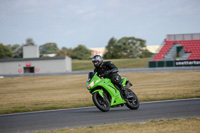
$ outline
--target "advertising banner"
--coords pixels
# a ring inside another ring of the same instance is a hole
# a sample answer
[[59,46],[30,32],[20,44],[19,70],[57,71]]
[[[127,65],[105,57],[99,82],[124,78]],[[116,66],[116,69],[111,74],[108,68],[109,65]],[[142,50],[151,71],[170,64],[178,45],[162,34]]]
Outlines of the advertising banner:
[[176,67],[181,66],[200,66],[200,60],[182,60],[178,61],[175,61],[175,66],[178,66]]

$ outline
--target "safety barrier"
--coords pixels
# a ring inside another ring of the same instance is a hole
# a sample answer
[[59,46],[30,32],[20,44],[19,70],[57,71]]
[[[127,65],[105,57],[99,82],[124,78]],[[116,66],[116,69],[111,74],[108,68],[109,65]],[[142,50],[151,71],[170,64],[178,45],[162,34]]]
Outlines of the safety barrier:
[[200,66],[200,60],[176,60],[172,61],[149,61],[148,65],[149,67],[149,68],[164,67],[180,67],[195,66]]

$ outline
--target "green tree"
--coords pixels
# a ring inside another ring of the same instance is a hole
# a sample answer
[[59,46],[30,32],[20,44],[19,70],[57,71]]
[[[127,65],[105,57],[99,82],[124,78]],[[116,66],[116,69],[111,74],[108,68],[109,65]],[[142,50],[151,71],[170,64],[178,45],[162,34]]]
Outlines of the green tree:
[[12,50],[13,54],[13,58],[18,58],[22,57],[22,51],[23,53],[22,48],[22,46],[18,44],[13,44],[15,45],[8,45],[11,50]]
[[15,44],[10,46],[13,52],[22,46],[18,44]]
[[133,56],[133,47],[132,43],[133,45],[132,38],[128,37],[124,37],[122,38],[121,39],[117,41],[118,48],[117,51],[119,51],[118,54],[118,58],[132,58]]
[[59,50],[58,52],[57,50],[56,56],[66,56],[67,54],[65,50]]
[[14,54],[14,58],[23,58],[23,47],[26,46],[34,46],[35,44],[32,38],[27,38],[26,41],[26,43],[22,45],[14,44],[16,45],[11,46],[11,50],[12,49]]
[[112,59],[116,57],[117,55],[116,50],[117,50],[116,46],[117,48],[117,41],[113,36],[109,41],[107,46],[106,47],[106,53],[104,55],[105,60],[106,59],[110,59],[108,58]]
[[63,50],[66,52],[67,56],[72,57],[73,53],[73,49],[71,48],[62,47],[62,51]]
[[45,44],[40,46],[40,53],[43,54],[50,54],[57,53],[58,49],[59,51],[57,44],[55,43],[47,43]]
[[91,55],[91,51],[88,49],[83,45],[78,45],[75,49],[74,47],[72,58],[74,59],[78,59],[83,60],[90,59]]
[[23,45],[19,47],[18,47],[13,51],[14,53],[14,58],[23,58]]
[[141,53],[140,58],[148,58],[152,56],[154,54],[152,53],[147,49],[146,48],[142,51],[142,55]]
[[34,46],[36,44],[34,43],[32,38],[27,38],[26,40],[26,44],[23,45],[26,46]]
[[11,58],[13,57],[13,53],[9,46],[4,46],[1,42],[0,45],[0,59],[4,59]]
[[146,41],[142,39],[133,37],[122,37],[122,38],[118,40],[114,38],[111,38],[109,41],[107,46],[106,47],[106,53],[104,54],[104,58],[108,59],[111,58],[109,59],[120,58],[136,58],[140,57],[145,46]]

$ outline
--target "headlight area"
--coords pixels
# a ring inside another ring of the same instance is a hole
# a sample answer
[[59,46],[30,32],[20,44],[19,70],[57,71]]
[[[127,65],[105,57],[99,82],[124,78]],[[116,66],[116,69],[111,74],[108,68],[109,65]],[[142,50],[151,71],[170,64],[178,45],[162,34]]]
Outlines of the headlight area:
[[94,80],[89,84],[87,84],[87,88],[89,89],[94,86]]

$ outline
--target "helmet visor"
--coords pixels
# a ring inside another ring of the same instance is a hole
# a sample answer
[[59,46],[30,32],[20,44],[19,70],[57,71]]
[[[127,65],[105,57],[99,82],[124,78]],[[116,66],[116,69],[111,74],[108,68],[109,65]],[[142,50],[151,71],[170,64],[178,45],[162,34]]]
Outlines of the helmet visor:
[[99,62],[97,61],[93,61],[94,66],[98,66]]

